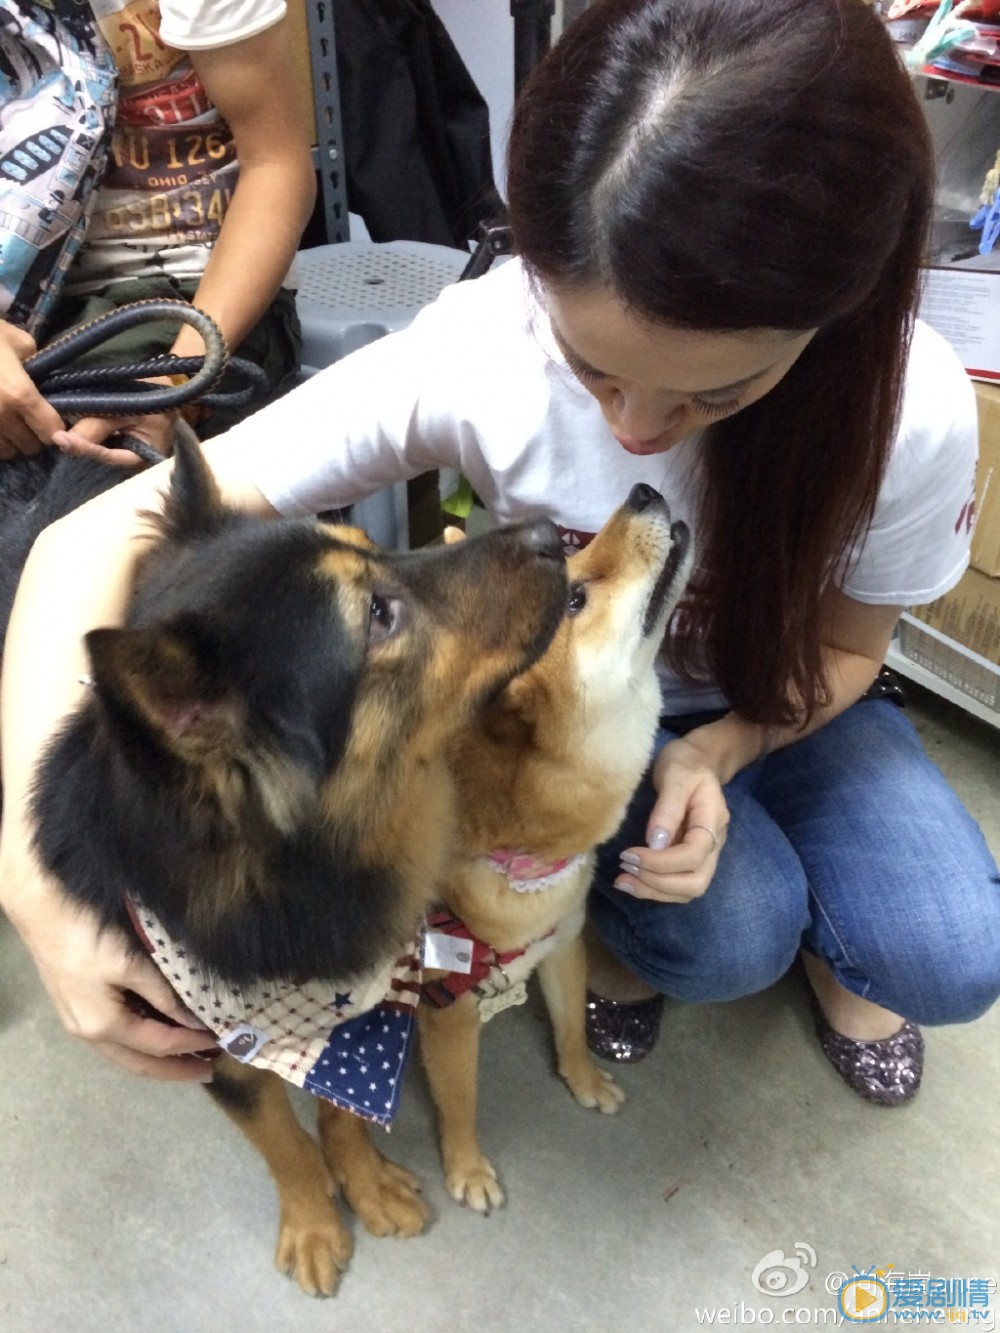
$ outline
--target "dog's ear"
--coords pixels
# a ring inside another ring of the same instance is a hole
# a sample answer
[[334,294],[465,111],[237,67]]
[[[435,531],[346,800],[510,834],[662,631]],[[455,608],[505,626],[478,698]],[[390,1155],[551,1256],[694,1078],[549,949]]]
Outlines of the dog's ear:
[[186,424],[178,421],[173,453],[174,466],[162,516],[157,521],[164,536],[177,542],[211,535],[219,531],[229,513],[223,503],[215,480],[204,458],[197,438]]
[[123,740],[131,741],[148,753],[150,744],[189,764],[198,764],[234,751],[246,734],[246,705],[219,667],[208,632],[191,618],[164,627],[144,629],[98,629],[85,636],[95,689],[109,719]]
[[526,741],[534,731],[539,713],[547,705],[545,683],[540,674],[532,667],[509,682],[500,693],[486,704],[479,717],[478,724],[492,738],[510,743],[516,738],[520,741]]

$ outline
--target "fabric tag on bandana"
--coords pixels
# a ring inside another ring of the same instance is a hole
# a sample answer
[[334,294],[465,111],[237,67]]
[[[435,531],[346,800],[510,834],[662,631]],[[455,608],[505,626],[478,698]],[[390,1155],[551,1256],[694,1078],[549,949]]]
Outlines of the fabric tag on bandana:
[[440,969],[455,973],[466,974],[471,972],[473,957],[473,943],[470,939],[427,929],[422,936],[421,949],[421,960],[423,967],[430,969]]
[[240,1061],[271,1072],[351,1112],[382,1125],[390,1123],[398,1109],[401,1083],[410,1048],[422,976],[415,943],[394,963],[381,970],[345,982],[313,981],[301,985],[278,981],[241,989],[221,982],[170,937],[156,917],[137,900],[129,904],[133,921],[152,958],[188,1009],[212,1030],[224,1051]]

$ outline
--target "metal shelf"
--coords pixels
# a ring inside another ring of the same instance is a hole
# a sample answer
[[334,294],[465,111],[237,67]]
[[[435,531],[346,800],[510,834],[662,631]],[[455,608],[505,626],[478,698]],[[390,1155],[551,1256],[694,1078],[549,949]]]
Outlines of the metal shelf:
[[[909,679],[948,700],[972,715],[1000,730],[1000,711],[953,684],[922,663],[915,661],[904,652],[898,635],[891,643],[885,661],[904,678]],[[903,622],[946,649],[946,658],[960,674],[970,667],[1000,675],[1000,667],[988,662],[926,624],[915,620],[904,613]]]
[[343,132],[336,57],[336,37],[334,23],[334,0],[306,0],[306,15],[316,119],[317,142],[313,155],[319,178],[321,200],[327,241],[331,243],[348,241],[350,237],[343,143]]

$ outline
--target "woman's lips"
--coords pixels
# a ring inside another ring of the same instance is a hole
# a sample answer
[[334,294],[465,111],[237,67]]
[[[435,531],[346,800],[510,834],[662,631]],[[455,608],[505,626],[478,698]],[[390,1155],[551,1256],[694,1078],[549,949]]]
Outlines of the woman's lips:
[[644,441],[628,437],[615,436],[621,447],[631,454],[639,456],[644,456],[662,452],[666,446],[661,437],[651,440]]

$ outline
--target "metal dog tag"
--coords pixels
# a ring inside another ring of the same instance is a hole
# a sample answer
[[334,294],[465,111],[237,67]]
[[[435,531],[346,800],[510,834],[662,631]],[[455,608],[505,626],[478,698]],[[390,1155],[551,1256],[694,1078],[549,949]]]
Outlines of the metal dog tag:
[[493,995],[482,997],[479,1001],[479,1014],[482,1023],[486,1023],[495,1015],[510,1007],[525,1003],[527,999],[527,988],[526,983],[523,979],[507,989],[500,991]]

